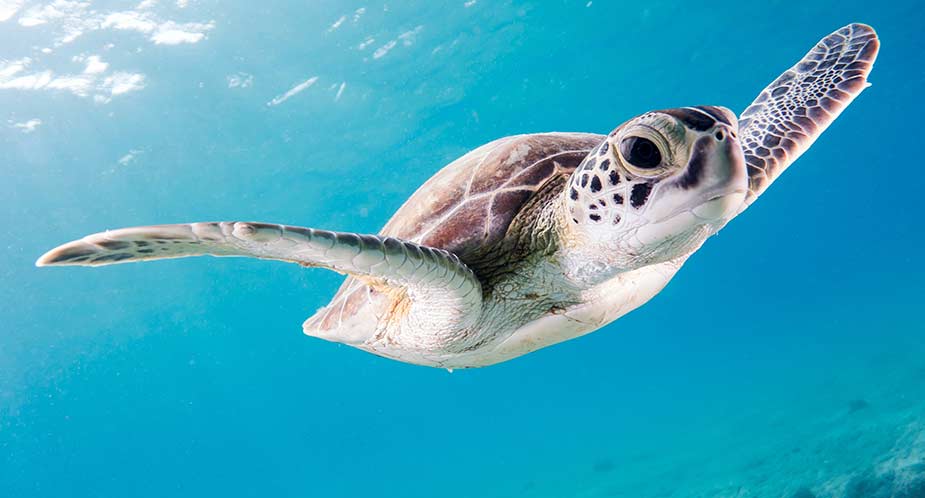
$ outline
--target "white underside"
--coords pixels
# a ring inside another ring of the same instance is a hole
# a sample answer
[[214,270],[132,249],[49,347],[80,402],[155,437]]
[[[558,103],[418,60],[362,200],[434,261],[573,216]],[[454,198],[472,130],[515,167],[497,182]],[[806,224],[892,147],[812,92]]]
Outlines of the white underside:
[[498,340],[471,351],[458,353],[441,353],[438,347],[427,352],[374,338],[377,325],[382,318],[375,313],[383,307],[370,303],[332,330],[305,329],[306,334],[323,339],[347,344],[375,354],[414,364],[443,368],[463,368],[482,367],[506,361],[537,350],[593,332],[646,303],[663,289],[677,272],[687,258],[682,258],[620,274],[581,293],[576,300],[581,303],[522,325],[504,330],[505,319],[492,320],[490,316],[483,322],[493,330],[483,330],[480,334],[495,335]]
[[[566,309],[559,313],[548,315],[508,332],[498,331],[503,338],[496,343],[467,353],[442,355],[419,353],[398,348],[391,348],[383,344],[362,341],[363,336],[368,338],[371,326],[378,318],[368,311],[374,307],[368,307],[337,330],[336,336],[328,337],[315,333],[310,334],[324,339],[342,342],[372,353],[411,363],[449,369],[483,367],[509,360],[540,349],[590,333],[608,324],[644,304],[661,291],[678,271],[684,260],[676,260],[621,274],[582,293],[581,304]],[[353,341],[346,341],[347,336],[353,336]]]
[[474,357],[466,358],[470,366],[485,366],[501,362],[565,341],[590,333],[608,324],[644,304],[661,291],[678,271],[683,262],[672,261],[621,274],[583,293],[582,303],[567,309],[561,313],[547,316],[520,327],[496,346]]

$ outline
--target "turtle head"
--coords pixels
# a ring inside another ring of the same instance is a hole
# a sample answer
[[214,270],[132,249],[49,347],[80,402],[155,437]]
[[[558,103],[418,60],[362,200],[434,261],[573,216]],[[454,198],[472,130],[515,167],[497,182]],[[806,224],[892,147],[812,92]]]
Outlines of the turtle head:
[[610,133],[606,140],[590,153],[572,175],[565,193],[566,224],[577,245],[594,251],[604,259],[608,267],[627,270],[688,256],[736,214],[743,202],[747,188],[746,164],[739,141],[736,117],[729,109],[711,106],[700,106],[654,111],[633,118]]

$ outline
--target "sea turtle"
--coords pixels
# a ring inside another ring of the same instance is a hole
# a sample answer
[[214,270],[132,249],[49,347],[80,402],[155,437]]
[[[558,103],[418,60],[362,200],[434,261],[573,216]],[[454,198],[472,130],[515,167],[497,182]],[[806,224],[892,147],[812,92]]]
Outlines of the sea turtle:
[[584,133],[545,133],[505,137],[475,149],[441,169],[409,198],[377,236],[253,222],[214,222],[126,228],[94,234],[51,250],[36,265],[96,265],[200,255],[256,257],[330,269],[349,275],[332,301],[304,323],[305,333],[406,362],[444,368],[478,367],[494,364],[594,331],[636,308],[658,293],[705,240],[748,207],[826,128],[865,87],[880,44],[873,28],[853,23],[824,38],[802,60],[771,83],[738,118],[724,107],[702,106],[653,111],[631,119],[607,135]]

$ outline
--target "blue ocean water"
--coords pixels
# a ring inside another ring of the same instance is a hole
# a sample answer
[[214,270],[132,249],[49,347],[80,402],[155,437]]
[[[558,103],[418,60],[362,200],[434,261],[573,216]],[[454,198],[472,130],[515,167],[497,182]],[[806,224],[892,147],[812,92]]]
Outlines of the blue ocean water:
[[[925,45],[922,3],[851,1],[792,2],[418,1],[394,2],[158,0],[116,2],[0,0],[0,486],[0,497],[204,496],[397,497],[925,497],[925,338],[921,312],[923,299],[921,157]],[[200,258],[98,268],[34,268],[34,259],[53,246],[102,229],[158,223],[247,219],[374,233],[418,186],[444,164],[482,143],[511,134],[558,130],[604,132],[649,109],[710,103],[741,110],[771,81],[828,33],[851,21],[872,24],[883,45],[868,88],[818,141],[756,204],[698,251],[671,284],[649,304],[596,333],[489,368],[453,372],[407,365],[301,335],[300,323],[331,297],[342,277],[325,271],[257,260]]]

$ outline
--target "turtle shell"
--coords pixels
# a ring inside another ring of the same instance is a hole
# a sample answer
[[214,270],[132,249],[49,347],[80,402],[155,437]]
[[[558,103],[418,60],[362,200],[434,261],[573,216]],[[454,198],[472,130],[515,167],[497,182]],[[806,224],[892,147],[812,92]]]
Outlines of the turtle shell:
[[[557,179],[567,179],[589,152],[606,138],[602,135],[583,133],[542,133],[507,137],[486,144],[466,154],[443,168],[427,181],[399,208],[379,234],[386,235],[449,251],[457,255],[463,262],[471,265],[484,254],[486,249],[495,247],[508,236],[510,226],[522,209],[544,186]],[[311,335],[337,328],[367,306],[381,304],[378,292],[356,278],[348,277],[330,303],[304,324],[305,331]]]

